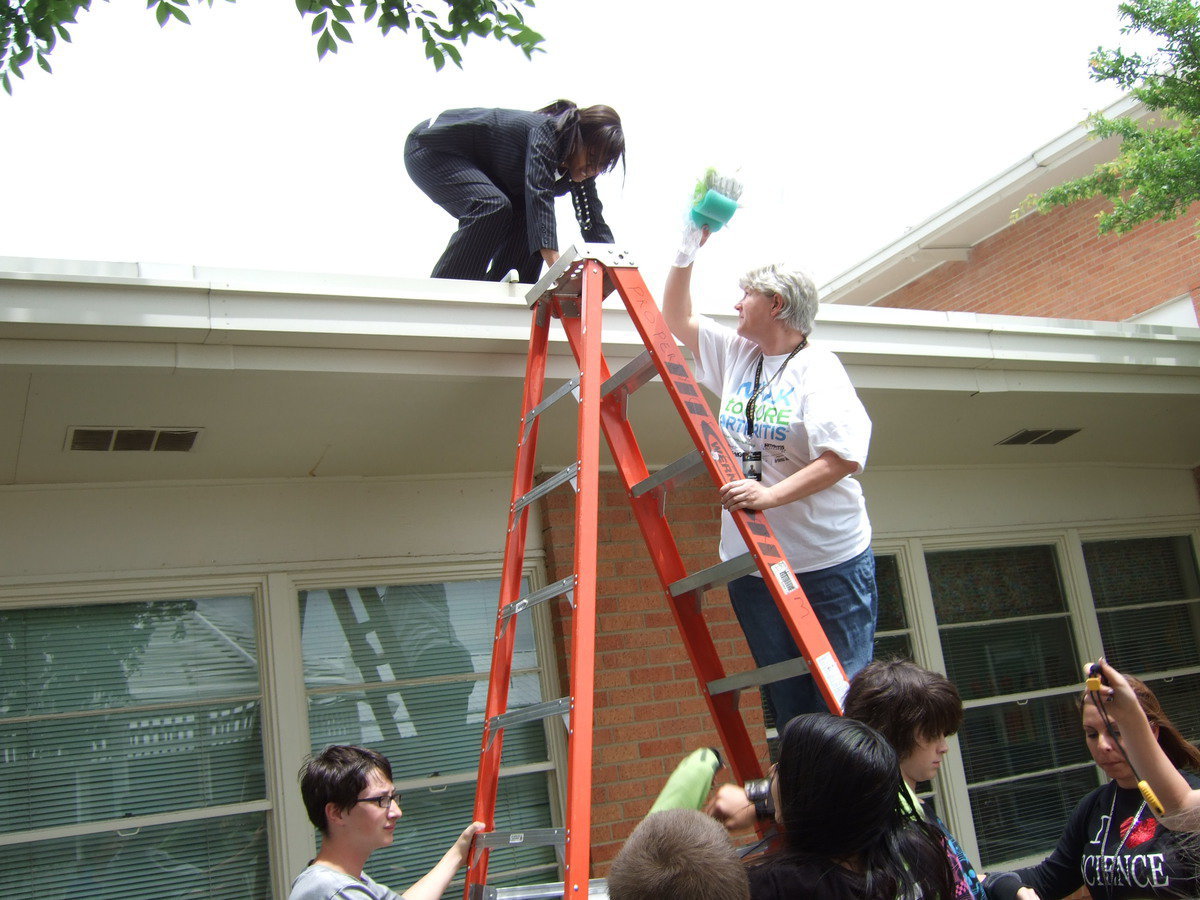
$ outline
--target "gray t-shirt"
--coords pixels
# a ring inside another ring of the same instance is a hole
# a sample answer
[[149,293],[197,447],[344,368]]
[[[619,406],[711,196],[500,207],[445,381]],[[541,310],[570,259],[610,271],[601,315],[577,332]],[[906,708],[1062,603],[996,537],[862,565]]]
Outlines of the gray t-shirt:
[[320,864],[312,864],[298,875],[293,881],[288,900],[405,900],[400,896],[387,887],[376,883],[365,873],[358,879]]

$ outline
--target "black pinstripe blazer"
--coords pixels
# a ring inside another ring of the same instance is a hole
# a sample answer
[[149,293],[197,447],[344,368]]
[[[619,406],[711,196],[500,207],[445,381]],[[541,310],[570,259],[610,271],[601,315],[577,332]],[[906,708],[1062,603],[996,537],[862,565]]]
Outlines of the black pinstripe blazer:
[[542,248],[558,249],[553,199],[571,190],[574,209],[585,241],[611,243],[614,237],[604,220],[594,178],[576,184],[558,171],[568,152],[568,136],[561,131],[562,118],[541,113],[507,109],[466,108],[445,111],[434,118],[429,126],[417,131],[420,146],[461,156],[469,160],[516,204],[523,201],[530,252],[535,253]]

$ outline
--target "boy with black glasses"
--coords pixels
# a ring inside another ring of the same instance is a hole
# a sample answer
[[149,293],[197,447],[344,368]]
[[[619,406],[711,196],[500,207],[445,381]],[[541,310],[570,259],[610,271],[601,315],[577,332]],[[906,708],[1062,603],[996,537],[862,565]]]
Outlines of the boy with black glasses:
[[486,827],[480,822],[471,823],[433,868],[401,896],[367,876],[362,870],[373,851],[392,844],[395,825],[401,816],[400,797],[394,788],[390,763],[381,753],[351,745],[333,745],[306,763],[300,773],[301,791],[310,820],[323,834],[317,857],[295,878],[288,900],[437,900],[466,859],[474,834]]

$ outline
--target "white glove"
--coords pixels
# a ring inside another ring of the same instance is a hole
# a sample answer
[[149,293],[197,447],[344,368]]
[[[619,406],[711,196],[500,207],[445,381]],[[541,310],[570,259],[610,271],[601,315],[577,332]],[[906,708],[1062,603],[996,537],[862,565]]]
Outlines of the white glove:
[[681,269],[692,265],[698,252],[703,235],[701,228],[694,223],[689,216],[680,239],[680,245],[673,265]]

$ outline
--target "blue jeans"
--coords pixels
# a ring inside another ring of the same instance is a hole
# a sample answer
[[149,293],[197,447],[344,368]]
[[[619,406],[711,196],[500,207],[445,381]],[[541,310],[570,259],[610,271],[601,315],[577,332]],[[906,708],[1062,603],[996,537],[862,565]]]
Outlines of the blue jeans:
[[[796,575],[849,680],[872,659],[878,600],[873,553],[869,548],[855,558],[825,569]],[[761,667],[801,656],[763,579],[754,575],[747,575],[730,582],[727,587],[732,604],[756,664]],[[764,685],[780,730],[792,717],[803,713],[829,710],[811,675],[803,675]]]

